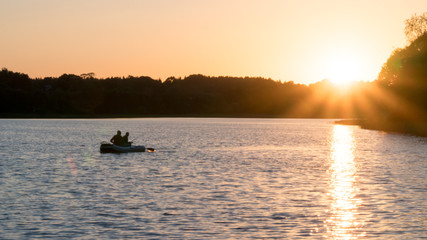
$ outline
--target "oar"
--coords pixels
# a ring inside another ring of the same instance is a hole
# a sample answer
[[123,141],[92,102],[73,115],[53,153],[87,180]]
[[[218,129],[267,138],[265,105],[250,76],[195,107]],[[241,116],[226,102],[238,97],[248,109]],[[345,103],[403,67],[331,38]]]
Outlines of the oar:
[[[149,152],[155,152],[157,151],[153,148],[146,148],[146,151]],[[137,137],[131,140],[130,143],[132,143],[141,136],[137,136]]]
[[146,148],[147,152],[155,152],[157,151],[153,148]]

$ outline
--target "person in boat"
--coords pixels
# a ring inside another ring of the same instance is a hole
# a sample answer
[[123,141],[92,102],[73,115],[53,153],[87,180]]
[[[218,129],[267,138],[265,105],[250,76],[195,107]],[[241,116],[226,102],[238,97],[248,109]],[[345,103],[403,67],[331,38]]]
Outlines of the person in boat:
[[128,138],[129,136],[129,132],[125,132],[127,133],[123,136],[123,145],[126,146],[130,146],[132,142],[129,142]]
[[116,135],[115,135],[110,139],[110,143],[111,142],[116,145],[121,146],[122,146],[124,141],[123,142],[123,137],[121,136],[121,132],[122,131],[118,130]]

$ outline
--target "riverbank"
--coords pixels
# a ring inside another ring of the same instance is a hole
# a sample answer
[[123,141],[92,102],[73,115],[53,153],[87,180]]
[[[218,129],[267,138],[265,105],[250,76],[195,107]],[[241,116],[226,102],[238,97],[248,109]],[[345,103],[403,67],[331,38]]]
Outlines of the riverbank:
[[345,119],[343,120],[339,120],[335,122],[335,124],[346,125],[357,125],[365,129],[376,130],[380,131],[407,134],[418,136],[427,137],[427,122],[423,121],[409,122],[411,123],[399,121],[384,120],[386,119],[380,121],[378,120],[375,121],[367,119]]

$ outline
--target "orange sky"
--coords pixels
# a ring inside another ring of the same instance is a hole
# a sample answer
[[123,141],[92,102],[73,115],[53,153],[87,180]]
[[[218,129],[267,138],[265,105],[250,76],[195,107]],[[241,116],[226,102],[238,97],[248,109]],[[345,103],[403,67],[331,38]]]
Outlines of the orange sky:
[[99,77],[120,76],[147,76],[164,80],[169,76],[184,77],[194,73],[215,76],[260,76],[277,80],[309,83],[328,78],[362,80],[374,80],[393,49],[407,45],[403,31],[405,18],[427,11],[427,0],[360,0],[356,1],[338,0],[188,0],[69,0],[65,1],[51,0],[0,0],[0,67],[5,67],[12,71],[27,73],[32,77],[59,76],[65,73],[79,74],[93,72]]

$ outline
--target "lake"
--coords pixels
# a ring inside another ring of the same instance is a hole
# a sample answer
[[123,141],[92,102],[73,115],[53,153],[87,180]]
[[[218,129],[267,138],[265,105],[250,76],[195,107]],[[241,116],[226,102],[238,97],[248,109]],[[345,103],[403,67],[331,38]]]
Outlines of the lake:
[[[68,239],[73,237],[80,239],[340,239],[412,239],[427,238],[427,138],[387,133],[362,129],[356,126],[334,125],[331,119],[234,119],[212,118],[149,118],[145,119],[6,119],[0,120],[0,239]],[[108,141],[119,129],[124,133],[128,131],[135,144],[155,148],[156,152],[113,154],[100,154],[100,141]]]

